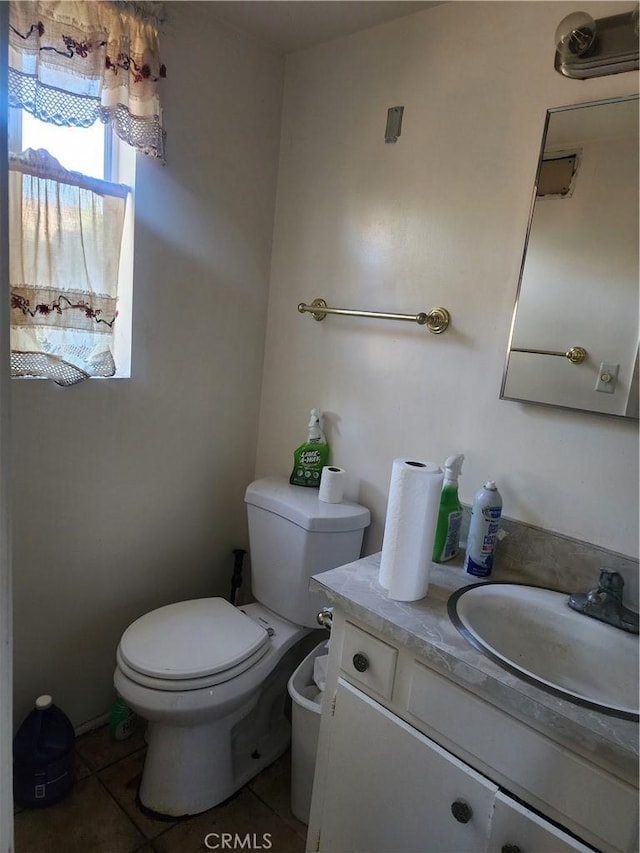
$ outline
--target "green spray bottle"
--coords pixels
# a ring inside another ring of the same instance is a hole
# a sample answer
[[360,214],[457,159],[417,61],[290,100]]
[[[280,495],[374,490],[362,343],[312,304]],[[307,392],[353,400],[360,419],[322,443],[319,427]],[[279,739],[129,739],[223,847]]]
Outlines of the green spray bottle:
[[447,458],[445,465],[445,472],[434,541],[433,562],[439,563],[448,561],[457,555],[459,551],[459,537],[463,511],[458,496],[458,481],[465,455],[459,454]]
[[322,470],[328,463],[329,449],[322,427],[322,413],[315,408],[311,409],[307,441],[294,451],[294,466],[289,480],[290,484],[315,488],[319,488]]

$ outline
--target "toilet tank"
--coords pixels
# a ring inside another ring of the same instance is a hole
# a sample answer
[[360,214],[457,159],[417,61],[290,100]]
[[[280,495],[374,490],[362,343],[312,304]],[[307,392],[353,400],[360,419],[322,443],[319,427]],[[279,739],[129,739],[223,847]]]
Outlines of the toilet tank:
[[316,614],[327,603],[320,595],[309,591],[310,576],[359,559],[364,531],[370,522],[369,509],[347,501],[332,505],[318,500],[318,489],[290,485],[285,478],[269,477],[256,481],[248,486],[245,495],[249,529],[252,591],[256,599],[269,609],[296,624],[309,627],[317,627]]

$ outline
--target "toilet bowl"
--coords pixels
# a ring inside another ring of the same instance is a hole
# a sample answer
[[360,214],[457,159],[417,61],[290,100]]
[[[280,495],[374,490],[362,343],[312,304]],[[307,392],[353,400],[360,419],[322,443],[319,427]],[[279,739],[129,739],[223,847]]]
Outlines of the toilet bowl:
[[[262,632],[264,640],[258,651],[247,656],[249,665],[240,673],[238,664],[206,676],[169,679],[135,671],[135,658],[124,665],[120,648],[114,682],[116,690],[139,716],[148,721],[148,747],[139,795],[141,803],[151,810],[164,815],[177,816],[199,813],[226,799],[287,749],[290,736],[289,723],[285,716],[285,703],[280,700],[291,670],[302,653],[295,648],[311,630],[284,621],[257,603],[237,610],[220,598],[180,603],[188,606],[174,614],[174,627],[178,627],[182,616],[185,621],[185,648],[195,634],[189,635],[190,604],[197,604],[202,615],[211,604],[212,617],[219,613],[219,605],[227,606],[243,620]],[[127,630],[135,632],[136,622]]]
[[287,682],[295,668],[321,637],[314,618],[325,602],[307,590],[311,574],[358,559],[364,528],[369,522],[369,511],[357,504],[321,505],[314,490],[291,486],[281,478],[267,478],[247,488],[253,578],[268,600],[237,607],[220,598],[195,599],[171,604],[143,615],[125,630],[117,650],[114,686],[126,703],[148,723],[147,738],[148,746],[139,794],[141,805],[158,814],[174,817],[200,813],[225,800],[287,749],[290,739]]

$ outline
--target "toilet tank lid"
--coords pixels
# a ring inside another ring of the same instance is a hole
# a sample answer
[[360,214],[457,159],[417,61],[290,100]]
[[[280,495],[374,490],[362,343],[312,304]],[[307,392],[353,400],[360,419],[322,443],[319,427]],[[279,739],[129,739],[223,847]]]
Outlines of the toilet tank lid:
[[287,519],[306,530],[325,532],[353,531],[365,528],[370,524],[370,513],[368,509],[358,504],[346,501],[336,504],[326,503],[318,499],[318,489],[291,485],[284,477],[267,477],[251,483],[246,489],[245,498],[246,503],[271,512]]

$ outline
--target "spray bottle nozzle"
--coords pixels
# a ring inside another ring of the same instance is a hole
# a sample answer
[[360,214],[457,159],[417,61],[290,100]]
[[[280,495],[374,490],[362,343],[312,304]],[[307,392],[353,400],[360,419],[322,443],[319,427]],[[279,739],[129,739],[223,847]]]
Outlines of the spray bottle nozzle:
[[445,464],[445,477],[449,480],[456,480],[460,476],[463,462],[465,458],[463,454],[457,454],[447,458]]
[[322,423],[322,413],[319,409],[313,408],[310,412],[310,418],[308,426],[308,441],[326,443],[326,439],[324,435]]

